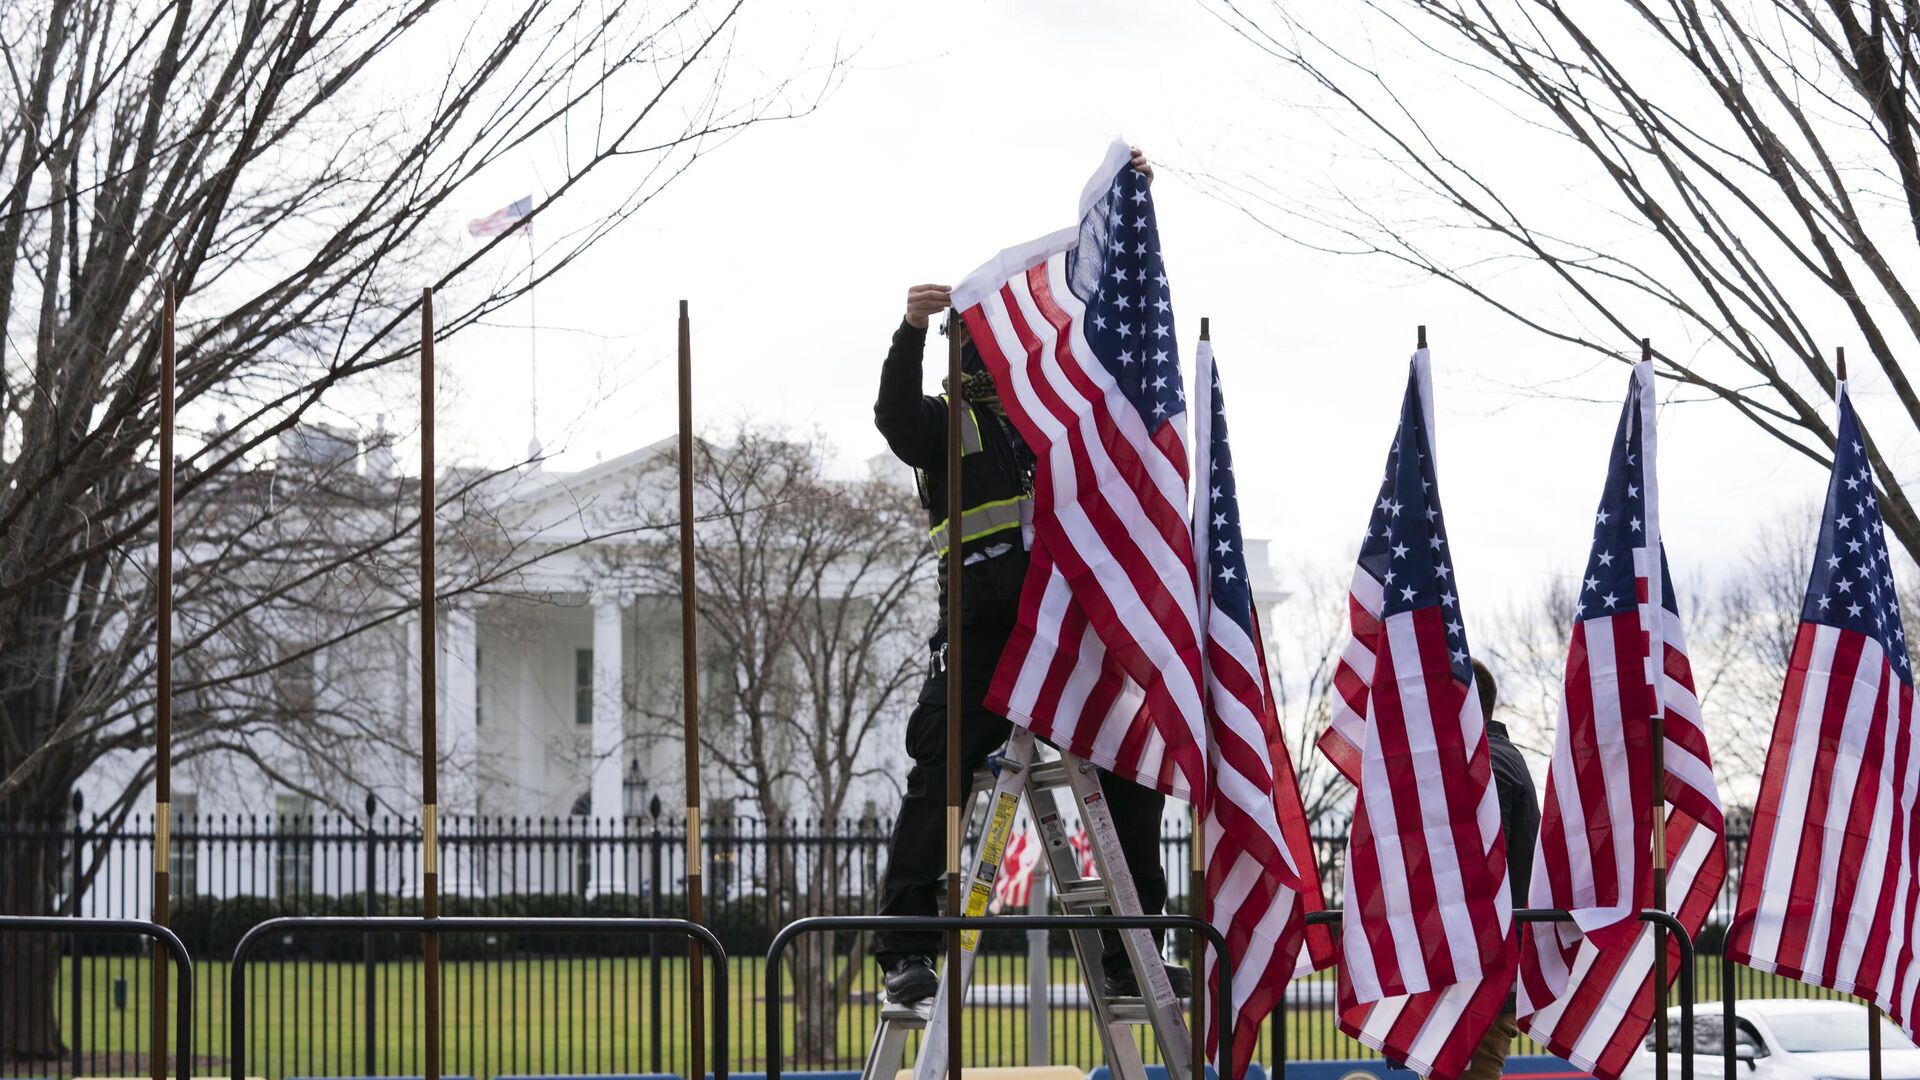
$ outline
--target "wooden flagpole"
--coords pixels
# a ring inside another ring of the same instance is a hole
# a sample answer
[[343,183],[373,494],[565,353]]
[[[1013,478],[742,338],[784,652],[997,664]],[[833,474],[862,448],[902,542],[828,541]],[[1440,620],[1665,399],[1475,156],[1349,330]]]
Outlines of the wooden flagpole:
[[[1654,704],[1650,725],[1652,792],[1651,846],[1653,907],[1664,912],[1668,909],[1667,892],[1666,800],[1665,789],[1666,770],[1664,750],[1664,708],[1659,684],[1664,668],[1664,656],[1654,656],[1652,660]],[[1667,1032],[1668,987],[1667,932],[1663,924],[1653,926],[1656,1003],[1656,1047],[1655,1066],[1656,1080],[1667,1080],[1669,1050]],[[1661,575],[1664,571],[1661,551],[1650,552],[1649,575]],[[1651,362],[1654,356],[1649,337],[1641,340],[1641,362]],[[1664,634],[1649,639],[1664,648]],[[1661,610],[1655,610],[1651,618],[1662,618]]]
[[[423,289],[421,305],[420,401],[421,419],[420,499],[420,635],[422,859],[423,914],[428,919],[438,918],[437,811],[437,686],[435,559],[435,431],[433,295],[431,287]],[[423,988],[425,1080],[440,1080],[440,942],[437,933],[423,934],[424,975]]]
[[[1190,934],[1190,955],[1192,959],[1192,995],[1190,1001],[1191,1080],[1204,1080],[1206,1058],[1204,1036],[1205,1003],[1207,991],[1204,958],[1206,937],[1196,932]],[[1205,850],[1199,801],[1195,800],[1190,807],[1191,846],[1188,913],[1203,920],[1209,918],[1205,893]],[[1201,317],[1199,341],[1210,342],[1210,317]],[[1211,402],[1211,387],[1193,387],[1191,393],[1203,402]],[[1232,1047],[1223,1047],[1224,1060],[1230,1060]],[[1203,652],[1206,639],[1206,626],[1200,628]],[[1204,561],[1206,552],[1195,552],[1196,559]],[[1207,619],[1207,613],[1203,605],[1200,618]],[[1211,792],[1201,792],[1200,798],[1211,797]],[[1198,482],[1204,484],[1207,478],[1201,477]]]
[[[1881,1035],[1881,1009],[1872,1001],[1868,1001],[1868,1050],[1869,1080],[1883,1080],[1883,1069]],[[1838,384],[1848,380],[1844,347],[1836,347],[1836,380],[1835,397],[1837,402],[1839,389]]]
[[[961,758],[962,667],[961,600],[963,555],[961,549],[963,499],[961,478],[962,448],[962,414],[967,406],[963,381],[961,335],[964,324],[957,309],[948,309],[948,392],[946,466],[947,506],[947,616],[945,658],[945,686],[948,816],[947,829],[947,915],[963,914],[961,856],[964,797]],[[961,1080],[961,1032],[963,996],[956,981],[961,970],[961,932],[950,931],[947,944],[948,1012],[948,1073],[950,1080]]]
[[[170,922],[170,791],[171,785],[173,610],[175,407],[176,358],[175,345],[175,288],[171,282],[165,286],[162,303],[159,396],[157,606],[155,787],[152,921],[164,927]],[[150,1070],[153,1080],[164,1080],[167,1073],[168,1043],[168,953],[155,941],[152,954]]]
[[[680,300],[678,318],[678,425],[680,468],[679,485],[683,735],[685,749],[684,780],[686,803],[686,866],[688,919],[703,925],[703,864],[701,855],[697,611],[694,548],[693,453],[690,334],[687,300]],[[704,1007],[702,951],[698,940],[689,939],[689,1024],[690,1077],[704,1078]]]

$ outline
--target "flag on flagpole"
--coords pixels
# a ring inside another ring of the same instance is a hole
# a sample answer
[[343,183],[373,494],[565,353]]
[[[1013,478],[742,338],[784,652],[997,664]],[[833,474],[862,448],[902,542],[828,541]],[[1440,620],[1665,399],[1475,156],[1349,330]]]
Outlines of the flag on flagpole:
[[[1568,910],[1573,923],[1534,923],[1523,932],[1517,1014],[1521,1026],[1549,1049],[1606,1080],[1617,1080],[1654,1021],[1654,929],[1637,918],[1653,901],[1653,717],[1662,715],[1667,773],[1666,845],[1670,856],[1669,909],[1697,936],[1725,879],[1724,821],[1660,533],[1653,365],[1635,366],[1611,450],[1588,563],[1578,588],[1555,745],[1529,887],[1529,907]],[[1679,973],[1679,945],[1669,939],[1669,981]]]
[[1012,421],[1036,455],[1033,548],[1014,633],[1001,660],[985,704],[1050,742],[1117,774],[1181,799],[1197,799],[1207,786],[1194,559],[1188,515],[1186,403],[1148,178],[1132,169],[1127,144],[1115,143],[1081,196],[1077,225],[1003,252],[966,278],[952,294]]
[[525,222],[532,210],[531,196],[525,196],[490,214],[470,221],[467,226],[470,236],[478,238],[492,237],[517,229],[530,230],[530,222]]
[[1739,963],[1873,1000],[1911,1034],[1915,1029],[1914,999],[1920,974],[1914,963],[1915,865],[1920,855],[1914,818],[1920,761],[1914,752],[1912,672],[1872,473],[1859,424],[1843,380],[1836,390],[1838,416],[1833,464],[1814,560],[1766,763],[1727,951]]
[[[1333,962],[1332,938],[1325,927],[1306,927],[1305,914],[1325,907],[1309,829],[1294,769],[1280,730],[1245,553],[1223,394],[1210,340],[1198,346],[1196,384],[1205,394],[1195,414],[1196,475],[1193,547],[1202,560],[1200,601],[1205,643],[1209,770],[1215,783],[1203,805],[1205,919],[1224,930],[1233,963],[1234,1044],[1230,1058],[1222,1053],[1212,1013],[1207,1014],[1206,1044],[1210,1059],[1231,1061],[1222,1074],[1239,1080],[1252,1060],[1264,1021],[1282,1000],[1290,978]],[[1218,993],[1216,952],[1207,951],[1205,976],[1211,993]]]
[[1356,700],[1364,707],[1357,728],[1329,730],[1320,741],[1324,754],[1358,785],[1344,874],[1345,913],[1338,1001],[1342,1031],[1426,1076],[1453,1080],[1466,1068],[1513,986],[1516,952],[1506,857],[1483,715],[1472,682],[1471,662],[1437,486],[1428,352],[1423,348],[1413,356],[1400,421],[1358,560],[1350,606],[1356,631],[1355,654],[1366,657]]

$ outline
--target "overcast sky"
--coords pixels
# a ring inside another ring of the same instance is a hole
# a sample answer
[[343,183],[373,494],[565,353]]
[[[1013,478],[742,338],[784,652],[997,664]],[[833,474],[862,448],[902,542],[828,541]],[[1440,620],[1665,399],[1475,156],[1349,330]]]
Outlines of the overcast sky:
[[[1208,193],[1194,174],[1300,173],[1302,162],[1328,162],[1319,181],[1340,180],[1336,138],[1310,117],[1311,95],[1192,2],[985,2],[815,5],[801,28],[861,46],[843,85],[811,118],[755,129],[703,159],[685,179],[537,297],[540,431],[558,469],[577,469],[672,433],[674,313],[679,298],[692,304],[697,418],[716,426],[746,415],[829,431],[848,469],[885,450],[870,421],[878,368],[911,282],[954,282],[1000,249],[1073,223],[1077,193],[1115,135],[1145,147],[1161,166],[1154,190],[1184,363],[1190,364],[1200,316],[1210,316],[1227,399],[1247,533],[1270,537],[1282,577],[1297,560],[1351,564],[1393,428],[1416,323],[1432,328],[1441,486],[1467,610],[1503,605],[1582,565],[1627,368],[1548,345],[1445,286],[1415,282],[1379,263],[1314,254],[1269,233]],[[1682,588],[1725,566],[1756,529],[1819,498],[1824,473],[1713,404],[1664,408],[1659,435],[1664,531]],[[521,303],[441,351],[458,382],[443,405],[443,427],[468,457],[503,464],[523,453],[530,429],[527,306]],[[536,148],[471,191],[462,212],[477,217],[541,186],[553,167]],[[593,217],[594,205],[556,206],[553,232]],[[524,266],[525,246],[502,245],[501,272]],[[1447,94],[1445,75],[1412,73]]]

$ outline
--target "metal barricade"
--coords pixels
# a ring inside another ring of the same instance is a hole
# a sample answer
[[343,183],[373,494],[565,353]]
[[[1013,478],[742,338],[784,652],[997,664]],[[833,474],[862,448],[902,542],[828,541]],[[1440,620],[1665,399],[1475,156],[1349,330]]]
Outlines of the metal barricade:
[[[0,934],[42,932],[65,934],[135,934],[146,937],[167,950],[175,967],[175,991],[178,1002],[175,1038],[179,1080],[191,1080],[193,980],[191,960],[182,942],[170,929],[147,920],[62,916],[0,915]],[[166,1047],[156,1047],[153,1051],[164,1056]]]
[[501,931],[561,933],[587,931],[629,935],[673,933],[699,942],[712,967],[712,1080],[727,1080],[728,1014],[727,1010],[728,958],[717,937],[705,927],[684,919],[656,918],[530,917],[440,917],[430,918],[393,916],[385,917],[280,917],[253,926],[236,945],[231,965],[229,995],[231,1077],[235,1080],[246,1080],[245,981],[246,963],[256,944],[265,937],[291,932],[350,934],[389,932],[438,934]]
[[[766,1016],[765,1022],[766,1080],[781,1080],[783,1012],[781,990],[784,955],[789,943],[799,935],[815,932],[905,930],[1133,930],[1186,931],[1205,937],[1218,959],[1218,991],[1211,994],[1222,1048],[1232,1046],[1233,1024],[1231,962],[1224,933],[1209,923],[1187,915],[1143,915],[1135,916],[1055,915],[1035,916],[995,915],[983,916],[818,916],[799,919],[781,928],[768,948],[765,978]],[[959,1033],[953,1032],[949,1042],[950,1053],[958,1053]]]
[[[1663,926],[1679,945],[1681,956],[1679,973],[1681,1018],[1684,1049],[1681,1058],[1680,1080],[1693,1080],[1693,1054],[1695,982],[1693,942],[1683,926],[1673,915],[1663,911],[1648,909],[1638,913],[1641,921]],[[1571,922],[1573,917],[1566,910],[1521,908],[1513,912],[1515,923],[1522,924],[1544,922]],[[1308,914],[1305,920],[1311,924],[1341,926],[1343,913],[1339,910],[1324,910]],[[1286,1061],[1283,1053],[1277,1053],[1272,1072],[1277,1077],[1284,1075]],[[1728,1080],[1734,1080],[1732,1072],[1731,1040],[1727,1039]],[[1283,998],[1276,1011],[1283,1030],[1285,1002]],[[1655,1023],[1665,1024],[1665,1016],[1655,1017]],[[1727,1010],[1731,1018],[1731,1003]]]

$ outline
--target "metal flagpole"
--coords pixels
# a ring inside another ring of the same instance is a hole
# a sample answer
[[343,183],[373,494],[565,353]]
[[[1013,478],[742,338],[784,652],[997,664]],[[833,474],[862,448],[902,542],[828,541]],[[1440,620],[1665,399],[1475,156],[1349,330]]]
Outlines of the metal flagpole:
[[[421,419],[420,500],[420,612],[421,762],[423,913],[427,919],[438,918],[437,813],[437,696],[435,562],[434,338],[432,288],[423,289],[421,307],[420,401]],[[437,934],[423,933],[424,974],[423,991],[425,1080],[440,1080],[439,975],[440,942]]]
[[[961,600],[963,556],[961,550],[963,500],[961,486],[962,438],[962,411],[967,407],[962,375],[962,322],[958,310],[948,309],[948,392],[946,466],[947,500],[947,616],[945,658],[945,685],[948,814],[947,829],[947,915],[960,915],[963,911],[961,892],[962,803],[964,798],[961,758]],[[950,1080],[961,1080],[961,1029],[964,994],[958,990],[962,948],[960,930],[948,932],[946,973],[951,991],[948,995],[948,1073]]]
[[[1875,1002],[1868,1001],[1868,1050],[1869,1080],[1883,1080],[1883,1070],[1881,1036],[1881,1011]],[[1838,383],[1846,382],[1847,372],[1844,347],[1836,347],[1836,381],[1835,398],[1838,399]]]
[[[694,524],[690,330],[687,301],[680,300],[678,320],[678,403],[680,528],[679,532],[681,600],[683,738],[685,753],[687,911],[690,921],[703,924],[703,866],[701,856],[697,612],[694,548]],[[697,939],[689,939],[689,1019],[690,1077],[704,1078],[704,1007],[702,951]]]
[[[152,920],[162,926],[168,925],[170,893],[170,799],[172,700],[174,515],[175,399],[176,364],[175,341],[175,288],[170,282],[164,288],[162,304],[159,393],[157,607],[155,791]],[[156,940],[152,955],[150,1070],[154,1080],[164,1080],[167,1073],[168,953]]]
[[[1194,931],[1190,936],[1192,964],[1192,996],[1190,1001],[1191,1045],[1191,1080],[1204,1080],[1205,1051],[1204,1032],[1205,1001],[1207,992],[1203,952],[1206,946],[1204,936]],[[1203,919],[1210,918],[1204,892],[1205,872],[1205,848],[1199,802],[1209,794],[1202,791],[1191,805],[1190,816],[1191,845],[1189,885],[1189,913]],[[1199,340],[1210,343],[1210,318],[1201,317]],[[1193,393],[1203,401],[1210,401],[1211,386],[1194,387]],[[1200,628],[1204,663],[1206,628],[1203,624]],[[1200,608],[1200,619],[1207,619],[1207,604]],[[1230,1058],[1232,1047],[1222,1047],[1225,1054]],[[1205,559],[1205,551],[1195,553],[1197,558]],[[1198,482],[1204,484],[1207,478],[1201,477]]]
[[[1667,911],[1667,870],[1664,729],[1664,708],[1660,686],[1664,668],[1664,634],[1649,634],[1649,647],[1661,649],[1662,655],[1650,656],[1654,697],[1650,728],[1652,768],[1652,807],[1651,836],[1653,907],[1659,911]],[[1667,1080],[1669,1070],[1667,936],[1665,926],[1655,922],[1652,928],[1654,944],[1656,1041],[1655,1080]],[[1655,545],[1649,556],[1650,596],[1659,597],[1664,569],[1657,530],[1653,530],[1650,540]],[[1642,338],[1642,363],[1651,363],[1653,356],[1650,338]],[[1662,619],[1661,600],[1656,600],[1650,619]],[[1651,443],[1651,434],[1642,426],[1643,447]],[[1644,467],[1651,473],[1656,463],[1649,458]],[[1649,482],[1647,492],[1650,499],[1655,495]],[[1657,508],[1647,511],[1650,522]],[[1647,419],[1643,410],[1640,422],[1644,425]],[[1652,393],[1650,385],[1643,393]]]

